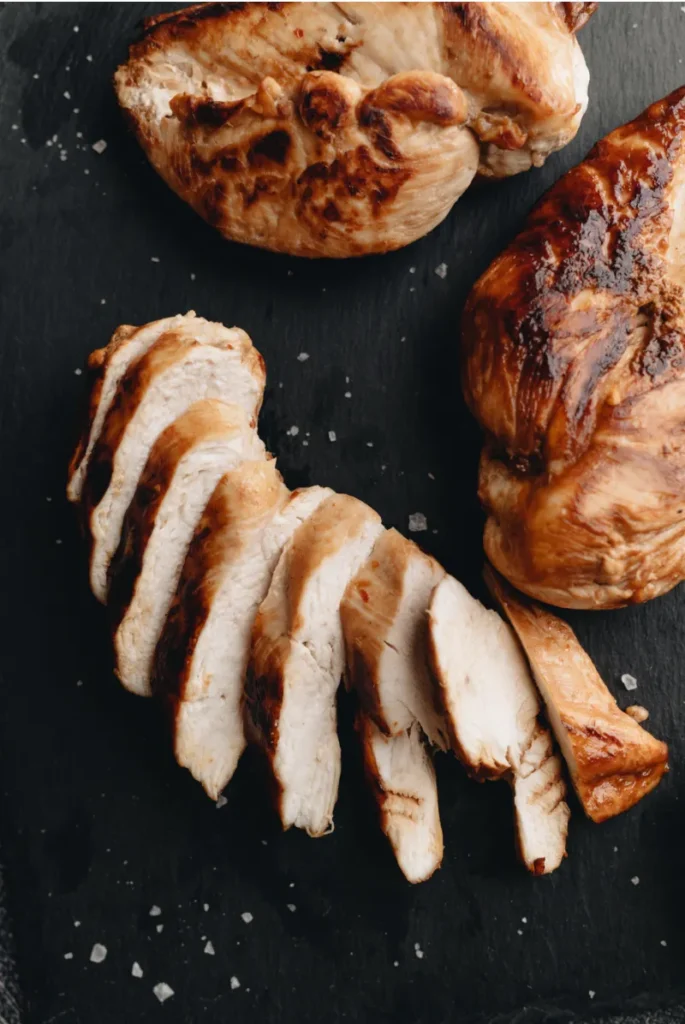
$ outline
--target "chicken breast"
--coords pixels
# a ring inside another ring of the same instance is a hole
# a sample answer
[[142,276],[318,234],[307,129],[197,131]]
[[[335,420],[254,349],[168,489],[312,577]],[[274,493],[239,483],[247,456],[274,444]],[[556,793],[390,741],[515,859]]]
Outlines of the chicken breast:
[[141,327],[122,325],[117,328],[107,346],[92,352],[88,359],[88,372],[92,377],[86,426],[70,462],[67,491],[68,500],[75,502],[80,500],[88,464],[93,449],[99,438],[106,415],[116,394],[119,384],[130,365],[147,351],[165,334],[191,325],[197,332],[213,327],[200,317],[196,318],[193,311],[184,316],[177,315],[149,323]]
[[668,749],[666,744],[654,738],[629,714],[620,709],[570,627],[564,622],[538,605],[513,591],[498,574],[488,568],[486,575],[487,582],[515,630],[528,658],[538,686],[546,704],[548,716],[567,763],[574,787],[585,812],[593,821],[601,822],[630,808],[657,786],[667,769]]
[[336,728],[336,694],[344,666],[344,643],[339,609],[348,582],[366,560],[382,529],[379,515],[363,503],[347,495],[335,495],[326,499],[295,533],[284,548],[254,624],[246,703],[257,741],[267,755],[276,789],[278,808],[284,829],[294,825],[317,837],[330,830],[340,774],[340,748]]
[[471,775],[479,779],[507,778],[513,788],[518,844],[525,866],[535,874],[546,874],[557,868],[565,855],[569,810],[564,798],[566,789],[558,756],[554,753],[551,733],[537,721],[541,705],[524,657],[512,630],[495,612],[486,609],[454,578],[447,576],[436,587],[429,608],[429,655],[454,749]]
[[197,337],[192,320],[165,333],[129,367],[119,382],[115,400],[111,403],[89,461],[83,495],[85,516],[90,536],[90,582],[95,595],[101,602],[106,600],[109,563],[119,544],[124,517],[155,441],[189,406],[204,398],[217,398],[243,407],[254,426],[261,402],[265,379],[263,361],[243,331],[212,324]]
[[148,20],[143,38],[131,47],[128,61],[114,75],[118,99],[152,165],[175,191],[228,238],[295,255],[341,257],[393,250],[425,234],[443,219],[478,171],[496,178],[538,165],[575,135],[587,103],[588,71],[574,34],[597,4],[529,3],[325,3],[201,4]]
[[282,548],[296,530],[332,492],[317,486],[289,494],[272,463],[250,462],[235,469],[221,478],[197,528],[182,571],[174,602],[158,644],[155,658],[154,689],[170,704],[176,758],[181,766],[188,768],[214,800],[231,779],[245,746],[243,691],[250,650],[252,626],[260,604],[266,594]]
[[434,766],[426,748],[422,732],[417,722],[396,735],[387,736],[379,730],[369,716],[360,711],[357,721],[357,728],[363,747],[365,773],[379,808],[381,826],[390,843],[400,868],[409,882],[416,883],[427,880],[440,866],[443,854],[443,838],[438,805],[437,789]]
[[460,343],[465,397],[486,434],[480,467],[479,494],[487,515],[483,544],[489,560],[516,588],[543,602],[574,608],[618,607],[655,598],[685,579],[685,447],[682,440],[685,381],[685,85],[598,142],[583,162],[563,176],[533,209],[522,231],[476,283],[465,307]]
[[132,692],[145,696],[151,694],[150,675],[154,651],[176,589],[187,551],[200,518],[222,474],[247,459],[266,458],[265,449],[243,408],[208,398],[193,405],[167,428],[154,444],[125,518],[119,548],[110,566],[109,606],[111,613],[116,672],[123,685]]

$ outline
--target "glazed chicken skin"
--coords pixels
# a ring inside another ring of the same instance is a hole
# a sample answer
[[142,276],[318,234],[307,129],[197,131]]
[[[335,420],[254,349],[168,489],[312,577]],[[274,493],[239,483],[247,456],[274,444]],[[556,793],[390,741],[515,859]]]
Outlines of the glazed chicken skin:
[[476,283],[464,312],[462,332],[463,384],[467,402],[487,434],[480,467],[479,491],[487,516],[483,546],[489,559],[519,590],[548,603],[575,608],[615,607],[651,599],[669,590],[685,576],[685,86],[598,142],[585,161],[565,175],[538,203],[522,232]]
[[343,257],[394,250],[424,235],[441,221],[477,174],[504,177],[540,164],[575,135],[587,104],[588,71],[574,34],[597,6],[593,3],[239,3],[208,3],[152,18],[115,77],[116,94],[149,160],[173,190],[227,238],[277,251],[312,257]]

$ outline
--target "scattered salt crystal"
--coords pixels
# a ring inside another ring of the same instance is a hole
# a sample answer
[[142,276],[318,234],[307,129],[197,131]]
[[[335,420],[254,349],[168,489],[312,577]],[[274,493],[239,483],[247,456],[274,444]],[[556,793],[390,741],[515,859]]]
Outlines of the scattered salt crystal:
[[352,397],[352,393],[350,391],[346,391],[344,395],[345,398],[349,399]]
[[80,108],[76,107],[72,109],[74,114],[79,114],[80,112]]
[[433,473],[429,472],[428,473],[428,478],[432,480],[435,480],[435,477]]
[[216,808],[219,809],[223,808],[228,802],[226,797],[222,793],[218,798],[216,802]]
[[81,131],[77,131],[76,134],[76,138],[81,139],[83,138],[83,134]]
[[166,982],[161,982],[153,987],[153,993],[161,1004],[174,995],[174,991]]
[[139,978],[143,977],[143,971],[141,967],[138,962],[134,962],[132,966],[131,973],[133,977]]
[[297,357],[298,362],[304,362],[308,360],[310,358],[309,353],[305,352],[300,352]]
[[667,945],[667,941],[665,940],[661,940],[660,944],[662,947],[666,947]]
[[105,305],[106,304],[106,300],[105,298],[101,298],[100,303],[101,305]]
[[517,929],[517,933],[520,937],[521,936],[523,935],[523,931],[521,929]]
[[74,370],[74,374],[78,376],[82,375],[82,370],[81,368],[77,368]]
[[104,139],[100,139],[93,143],[91,147],[99,156],[105,151],[107,147],[107,143]]
[[90,173],[90,170],[87,168],[84,169],[84,174],[87,175],[91,174]]
[[37,80],[39,79],[39,75],[38,73],[34,73],[33,76],[34,79]]
[[409,288],[410,293],[411,292],[415,292],[416,290],[416,288],[412,286],[412,287]]
[[631,879],[632,885],[637,886],[638,885],[640,881],[639,876],[633,876]]
[[416,267],[413,267],[413,266],[409,268],[409,272],[410,274],[414,274],[416,270]]
[[594,999],[594,998],[596,994],[594,990],[589,990],[589,995],[590,999]]
[[155,256],[154,256],[150,258],[152,263],[158,263],[160,262],[160,258]]
[[80,927],[81,923],[80,920],[76,920],[72,923],[74,923],[74,927]]
[[367,447],[372,448],[374,447],[374,443],[369,441],[368,443],[367,441]]
[[18,125],[16,124],[12,124],[11,127],[12,130],[18,130]]
[[442,279],[446,279],[448,269],[447,264],[443,262],[435,268],[434,273]]
[[299,427],[295,425],[293,425],[288,429],[287,434],[294,437],[298,435],[299,433]]
[[88,54],[86,57],[86,59],[88,62],[92,62],[93,60],[93,58],[92,54]]
[[107,948],[103,945],[99,943],[95,943],[92,948],[90,956],[90,961],[98,964],[103,962],[107,956]]
[[80,28],[78,24],[73,26],[73,31],[74,33],[78,33],[80,30]]
[[69,91],[67,90],[65,90],[63,94],[64,98],[68,100],[71,99],[71,95]]
[[251,923],[253,921],[253,917],[252,913],[248,912],[243,912],[241,915],[242,920],[247,924]]
[[632,675],[628,673],[624,673],[621,677],[621,681],[627,691],[634,691],[637,687],[637,679]]
[[68,952],[64,954],[64,958],[65,960],[69,960],[73,959],[74,954],[72,953],[74,952]]
[[206,912],[210,911],[209,910],[209,905],[208,903],[204,903],[203,906],[203,910]]
[[163,924],[158,924],[156,927],[156,931],[161,934],[163,930],[164,926]]
[[423,513],[417,512],[419,513],[414,513],[409,516],[408,527],[410,532],[421,532],[427,530],[427,521],[426,517]]
[[232,990],[237,990],[240,986],[240,980],[235,976],[230,977],[230,986]]
[[522,923],[527,924],[527,916],[526,918],[525,916],[521,918]]
[[207,941],[204,949],[204,953],[208,955],[215,956],[215,951],[212,941]]
[[415,954],[418,959],[423,959],[424,955],[424,951],[421,948],[419,943],[415,943],[414,946]]
[[[83,680],[80,680],[80,679],[76,681],[76,685],[77,687],[81,687],[83,684]],[[75,926],[76,926],[80,925],[80,922],[75,922]]]
[[295,887],[295,883],[294,882],[290,882],[292,883],[289,883],[289,888],[293,888]]
[[149,916],[154,917],[161,916],[162,912],[161,908],[157,905],[153,905],[149,912]]
[[190,279],[191,281],[195,281],[196,279],[196,275],[195,273],[191,273],[190,275]]
[[57,538],[55,542],[57,546],[62,544],[62,540],[61,538]]
[[297,908],[295,904],[293,904],[289,903],[288,905],[287,903],[287,909],[291,912],[295,912]]
[[335,431],[331,430],[329,431],[328,432],[328,438],[330,442],[335,442],[337,439],[337,435]]
[[394,961],[393,964],[394,967],[398,967],[399,966],[399,962],[398,961]]

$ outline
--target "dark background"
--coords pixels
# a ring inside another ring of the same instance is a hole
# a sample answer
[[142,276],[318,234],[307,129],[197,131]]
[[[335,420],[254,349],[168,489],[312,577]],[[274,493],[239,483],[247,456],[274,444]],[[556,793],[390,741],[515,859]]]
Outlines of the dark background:
[[[88,593],[84,553],[64,493],[66,466],[82,413],[85,383],[76,371],[121,321],[137,324],[187,309],[247,329],[266,358],[269,383],[261,429],[291,486],[316,482],[351,492],[379,509],[386,522],[406,530],[409,513],[424,512],[430,529],[418,540],[478,594],[481,520],[475,496],[478,435],[463,406],[457,379],[458,317],[468,288],[520,225],[534,199],[602,135],[685,81],[685,14],[679,4],[604,4],[580,37],[592,73],[590,107],[575,141],[540,169],[499,184],[472,188],[440,228],[400,253],[352,262],[301,262],[226,244],[174,197],[148,167],[118,115],[109,80],[141,18],[160,4],[17,4],[0,9],[0,430],[1,454],[0,833],[19,973],[30,1024],[133,1024],[140,1021],[237,1022],[563,1022],[685,1001],[683,772],[685,596],[682,588],[643,608],[571,618],[622,706],[638,701],[650,708],[650,728],[672,746],[672,772],[655,793],[622,819],[595,827],[573,806],[568,859],[555,876],[533,880],[514,861],[510,795],[505,784],[477,786],[446,756],[437,765],[447,856],[434,880],[412,889],[403,881],[375,825],[361,780],[348,706],[342,701],[343,778],[334,835],[319,841],[278,831],[254,765],[246,757],[219,811],[174,760],[156,706],[126,694],[113,679],[104,613]],[[151,990],[163,980],[176,995],[160,1007]],[[88,962],[95,941],[109,949],[103,965]],[[635,695],[620,686],[624,671],[639,678]],[[132,961],[142,964],[144,978],[131,978]],[[100,138],[108,143],[102,156],[90,148]],[[433,272],[444,261],[449,269],[444,280]],[[202,952],[209,938],[217,955]]]

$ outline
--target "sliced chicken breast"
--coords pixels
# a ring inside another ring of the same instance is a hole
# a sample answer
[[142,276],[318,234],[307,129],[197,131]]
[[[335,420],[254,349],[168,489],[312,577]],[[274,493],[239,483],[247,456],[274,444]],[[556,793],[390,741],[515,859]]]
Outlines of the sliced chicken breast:
[[181,329],[166,333],[126,371],[118,385],[116,396],[107,413],[88,465],[84,493],[84,509],[91,540],[90,576],[93,592],[99,600],[106,601],[109,563],[119,544],[123,520],[153,445],[162,432],[191,405],[204,398],[216,398],[242,406],[254,424],[260,407],[264,385],[264,364],[248,336],[239,329],[218,328],[199,342],[192,331]]
[[447,575],[434,591],[429,610],[429,655],[454,749],[472,776],[481,779],[507,778],[513,787],[519,849],[526,867],[535,874],[549,873],[557,868],[564,857],[569,814],[560,760],[553,750],[551,735],[538,721],[540,703],[524,657],[511,628],[494,612],[486,609],[455,579]]
[[570,626],[512,588],[489,567],[485,579],[515,630],[528,658],[540,691],[545,701],[549,718],[569,768],[572,782],[585,812],[593,821],[601,822],[630,808],[657,786],[667,769],[668,751],[667,745],[653,737],[629,714],[620,709]]
[[400,735],[417,721],[432,743],[445,750],[449,744],[445,724],[435,701],[434,684],[427,667],[426,650],[427,610],[433,590],[446,573],[440,565],[394,529],[382,533],[366,562],[347,587],[341,607],[341,618],[345,637],[348,679],[359,695],[361,706],[385,735]]
[[357,726],[363,748],[365,773],[378,805],[382,828],[390,843],[400,868],[409,882],[416,883],[427,880],[441,864],[443,853],[443,838],[439,814],[436,779],[433,763],[427,751],[420,727],[415,723],[406,730],[392,736],[385,736],[365,712],[359,711]]
[[111,610],[116,671],[125,688],[140,695],[151,695],[150,674],[154,652],[177,586],[187,551],[200,518],[219,480],[225,472],[247,459],[255,460],[266,457],[265,449],[243,408],[213,399],[206,399],[193,405],[163,432],[154,444],[124,522],[119,548],[110,568],[109,606]]
[[189,769],[214,800],[231,779],[246,743],[242,702],[253,624],[258,607],[265,596],[282,547],[306,518],[333,492],[317,486],[289,494],[272,463],[249,462],[222,476],[198,525],[184,565],[174,602],[157,647],[153,685],[171,704],[175,754],[180,765]]
[[253,631],[252,652],[247,691],[248,710],[258,741],[267,755],[278,792],[278,808],[284,829],[294,825],[317,837],[330,830],[340,774],[340,748],[336,728],[336,693],[344,666],[344,642],[339,608],[348,582],[366,560],[382,529],[379,515],[363,503],[347,495],[334,495],[322,503],[308,520],[300,526],[282,552],[267,594],[258,612]]
[[73,502],[80,500],[89,460],[94,446],[98,441],[106,415],[114,398],[119,384],[129,366],[140,357],[166,333],[178,330],[191,325],[200,331],[208,327],[214,327],[191,312],[184,316],[178,315],[149,323],[141,327],[122,325],[117,328],[107,346],[92,352],[88,359],[88,368],[92,381],[86,425],[70,463],[67,491],[67,498]]

